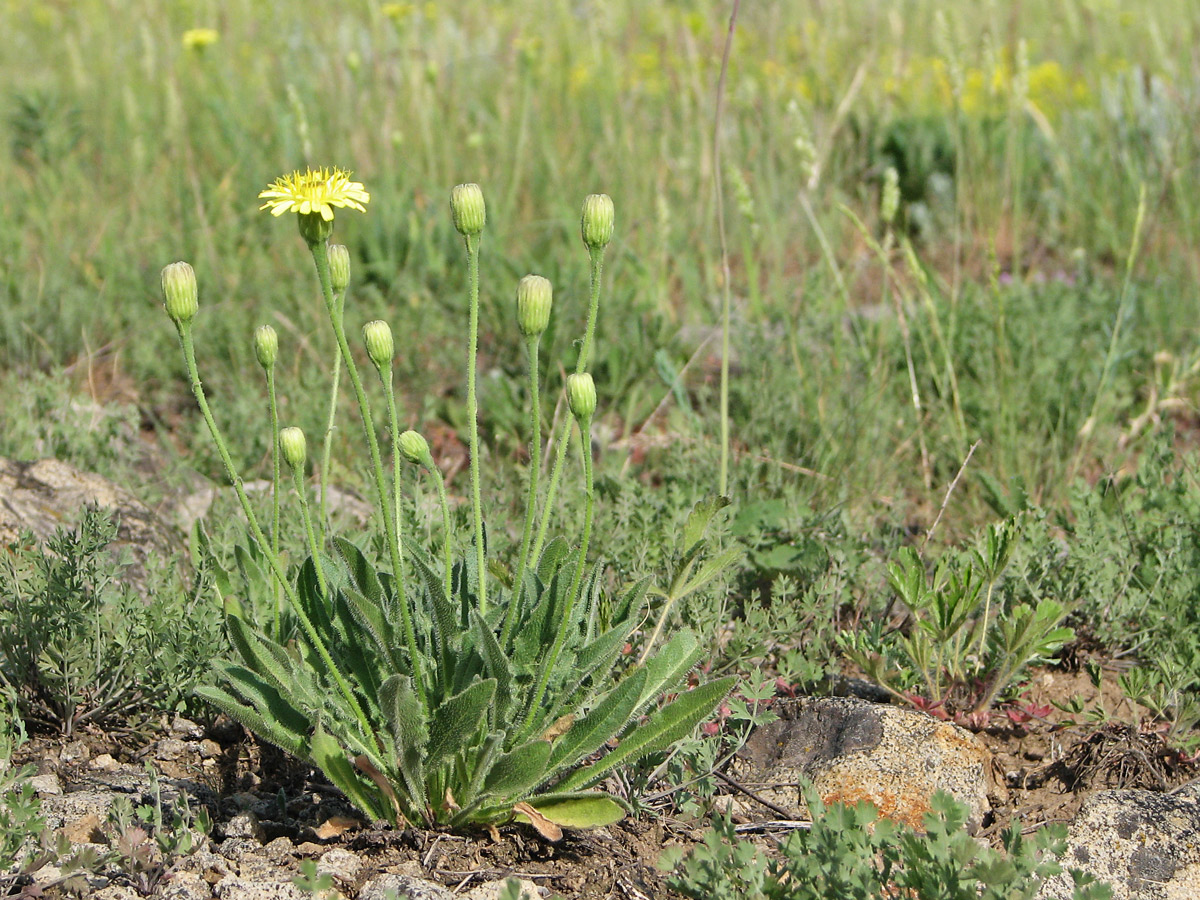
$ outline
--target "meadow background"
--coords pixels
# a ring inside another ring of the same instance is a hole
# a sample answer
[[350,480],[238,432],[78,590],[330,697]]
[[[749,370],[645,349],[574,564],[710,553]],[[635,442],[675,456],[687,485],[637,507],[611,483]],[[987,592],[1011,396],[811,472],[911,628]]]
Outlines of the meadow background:
[[[353,254],[348,326],[383,317],[396,330],[402,424],[425,430],[442,460],[460,459],[465,438],[461,343],[467,305],[459,239],[447,213],[450,186],[475,180],[489,202],[482,261],[481,411],[487,457],[490,495],[518,500],[525,436],[520,377],[525,363],[511,300],[518,277],[535,270],[556,284],[555,318],[541,353],[553,378],[586,317],[587,257],[578,239],[578,206],[588,192],[608,192],[617,206],[617,236],[608,253],[596,359],[602,475],[597,530],[620,573],[647,570],[672,555],[670,537],[696,499],[717,489],[721,267],[714,202],[713,122],[727,2],[346,3],[318,8],[299,2],[5,2],[0,74],[0,454],[23,459],[54,455],[118,479],[152,503],[180,489],[193,470],[220,482],[222,469],[201,430],[160,298],[159,269],[177,258],[194,264],[202,286],[197,338],[206,385],[247,474],[267,475],[270,442],[250,333],[265,321],[279,330],[282,421],[320,432],[331,346],[317,345],[322,308],[294,226],[258,211],[257,192],[280,173],[310,164],[349,167],[373,194],[367,214],[338,215],[336,236]],[[728,668],[765,664],[793,682],[816,679],[835,664],[834,632],[890,607],[880,563],[901,544],[927,539],[950,484],[975,446],[931,542],[934,548],[970,539],[981,525],[1023,511],[1036,512],[1025,568],[1073,552],[1056,585],[1080,626],[1130,655],[1171,644],[1192,690],[1200,667],[1187,624],[1195,618],[1194,462],[1200,308],[1200,9],[1190,2],[784,2],[743,3],[732,53],[721,132],[733,303],[731,405],[733,456],[725,539],[748,548],[744,566],[681,611],[724,648]],[[896,169],[902,202],[892,227],[879,214],[887,168]],[[334,477],[363,489],[362,473],[349,468]],[[557,391],[548,390],[544,415],[555,422]],[[148,445],[160,462],[137,464]]]

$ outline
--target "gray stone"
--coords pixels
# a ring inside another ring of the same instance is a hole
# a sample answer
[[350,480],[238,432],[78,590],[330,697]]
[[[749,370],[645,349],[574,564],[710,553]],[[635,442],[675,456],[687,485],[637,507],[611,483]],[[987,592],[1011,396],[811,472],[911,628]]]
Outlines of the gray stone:
[[240,812],[230,819],[223,829],[226,839],[240,838],[256,840],[261,846],[265,842],[265,834],[259,818],[252,812]]
[[455,900],[455,895],[441,886],[427,880],[410,876],[393,874],[381,874],[368,880],[359,891],[357,900],[388,900],[389,896],[395,896],[403,900]]
[[63,791],[57,775],[51,773],[32,776],[27,780],[34,790],[41,798],[62,796]]
[[174,872],[168,876],[165,885],[157,891],[162,900],[212,900],[213,894],[210,884],[200,875],[192,872]]
[[[1114,900],[1194,900],[1200,896],[1200,788],[1170,794],[1141,790],[1100,791],[1088,797],[1068,827],[1068,849],[1061,861],[1066,868],[1078,868],[1112,885]],[[1073,883],[1068,873],[1064,873],[1045,882],[1038,900],[1070,900]]]
[[920,829],[934,792],[945,791],[970,808],[968,828],[974,834],[989,808],[987,793],[990,753],[974,735],[959,726],[932,718],[923,712],[851,698],[808,698],[781,705],[779,719],[755,731],[741,752],[735,776],[762,797],[799,816],[804,804],[798,785],[809,780],[824,803],[870,801],[883,816]]
[[95,900],[142,900],[141,896],[135,889],[122,885],[110,885],[95,891],[91,892],[90,896]]
[[329,874],[339,886],[347,887],[355,883],[363,869],[363,862],[356,854],[341,848],[332,848],[323,854],[317,862],[317,870],[319,874]]
[[121,578],[136,587],[144,584],[147,561],[152,558],[168,558],[182,548],[171,531],[153,511],[125,489],[95,474],[82,471],[54,458],[22,463],[0,457],[0,546],[14,541],[22,531],[29,530],[38,542],[45,542],[59,526],[74,526],[84,506],[94,505],[111,512],[117,521],[118,531],[113,551],[128,550],[132,562]]
[[178,738],[165,738],[158,741],[155,747],[155,759],[162,761],[172,761],[177,760],[188,753],[190,745],[186,742]]
[[[463,895],[464,900],[498,900],[509,878],[486,883],[475,887]],[[520,879],[512,879],[518,882],[520,900],[538,900],[547,895],[546,891],[531,881]]]
[[301,889],[290,881],[250,881],[235,876],[221,880],[215,887],[215,896],[221,900],[312,900],[313,895],[309,892]]
[[187,740],[194,741],[202,739],[205,734],[204,730],[201,726],[194,722],[181,716],[176,716],[172,721],[170,727],[171,734],[177,737]]

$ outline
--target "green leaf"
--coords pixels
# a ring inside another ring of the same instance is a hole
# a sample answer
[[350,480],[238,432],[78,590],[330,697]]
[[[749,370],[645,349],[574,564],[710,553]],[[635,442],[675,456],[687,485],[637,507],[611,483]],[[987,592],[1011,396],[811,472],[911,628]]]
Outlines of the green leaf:
[[564,767],[572,765],[599,749],[610,739],[620,733],[628,723],[643,693],[648,674],[645,667],[639,667],[614,688],[591,710],[554,744],[549,763],[552,774]]
[[561,565],[569,556],[571,552],[569,543],[562,536],[556,536],[544,547],[537,569],[538,578],[547,585],[557,572]]
[[728,497],[717,495],[711,495],[697,502],[692,508],[684,527],[681,549],[686,553],[703,540],[704,534],[714,515],[722,509],[730,505],[731,501]]
[[499,795],[516,799],[545,780],[547,776],[547,764],[552,748],[549,741],[538,739],[523,744],[500,756],[485,779],[483,789],[483,795]]
[[471,626],[474,632],[476,648],[483,660],[487,676],[496,680],[497,686],[496,692],[494,721],[498,724],[503,722],[511,701],[514,672],[511,664],[505,655],[492,629],[488,627],[476,610],[471,610]]
[[704,653],[694,634],[688,629],[681,629],[648,660],[645,667],[647,671],[647,683],[636,707],[637,711],[665,691],[670,690],[680,681]]
[[388,818],[379,790],[373,784],[369,787],[362,781],[347,754],[337,741],[322,728],[318,726],[311,738],[310,757],[332,783],[341,790],[352,803],[376,820]]
[[474,745],[476,736],[494,696],[496,685],[494,677],[477,681],[459,693],[444,701],[434,712],[430,718],[429,731],[430,735],[426,760],[426,766],[434,767],[445,757],[461,748]]
[[379,697],[380,706],[396,749],[396,765],[400,771],[414,805],[420,807],[425,804],[424,767],[425,753],[428,740],[428,729],[426,712],[412,686],[410,677],[403,675],[392,675],[381,685]]
[[[572,796],[563,797],[554,795],[545,795],[528,799],[527,803],[548,819],[558,825],[571,828],[584,828],[601,827],[613,824],[624,818],[625,810],[614,798],[607,794],[599,792],[580,792]],[[527,821],[524,817],[518,814],[517,821]]]
[[709,560],[700,568],[699,572],[686,583],[675,595],[675,601],[698,590],[706,585],[743,555],[742,547],[734,547],[714,558]]
[[222,673],[244,700],[236,697],[220,687],[205,685],[195,688],[195,695],[212,704],[258,736],[294,755],[304,758],[309,720],[281,697],[273,687],[246,670],[230,666]]
[[700,686],[683,694],[650,718],[646,723],[635,728],[623,738],[618,746],[594,765],[576,770],[556,786],[555,792],[573,790],[590,786],[598,781],[619,764],[633,761],[645,755],[665,748],[690,733],[694,727],[706,718],[737,681],[732,675]]

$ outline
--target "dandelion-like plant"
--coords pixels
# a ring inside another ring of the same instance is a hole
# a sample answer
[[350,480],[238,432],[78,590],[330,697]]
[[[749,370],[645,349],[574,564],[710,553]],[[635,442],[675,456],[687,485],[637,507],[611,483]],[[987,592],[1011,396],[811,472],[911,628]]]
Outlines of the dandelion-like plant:
[[[387,323],[377,319],[361,326],[365,351],[382,384],[393,460],[386,475],[371,407],[343,325],[351,255],[345,247],[329,245],[336,209],[364,211],[370,195],[342,169],[317,169],[281,177],[259,195],[273,215],[293,212],[310,253],[338,351],[320,471],[324,497],[330,433],[342,367],[355,397],[370,462],[382,561],[329,530],[323,506],[315,525],[307,493],[307,442],[300,428],[278,428],[275,368],[281,350],[274,330],[259,328],[254,349],[267,377],[277,504],[280,460],[289,468],[298,518],[273,512],[271,540],[263,531],[205,396],[196,363],[192,329],[199,310],[196,275],[186,263],[173,263],[162,272],[165,305],[179,336],[193,392],[245,514],[249,545],[238,550],[238,571],[265,584],[271,609],[254,604],[265,592],[252,584],[234,600],[230,573],[216,579],[238,662],[218,661],[219,683],[199,689],[199,694],[266,739],[317,767],[374,821],[460,828],[525,820],[553,840],[563,826],[599,825],[621,818],[624,802],[596,788],[618,765],[669,746],[702,722],[733,684],[727,677],[660,700],[683,683],[702,651],[694,634],[682,629],[619,672],[613,668],[641,621],[650,579],[627,586],[603,603],[602,563],[590,559],[594,503],[590,427],[597,410],[597,388],[587,368],[598,313],[602,251],[613,235],[612,199],[595,194],[586,201],[581,231],[592,258],[592,289],[587,324],[577,363],[562,388],[578,431],[585,514],[578,539],[543,539],[574,430],[559,434],[551,484],[542,498],[537,475],[540,463],[539,343],[551,315],[552,287],[544,277],[528,275],[517,284],[516,320],[529,354],[531,459],[520,547],[491,549],[485,541],[476,383],[480,239],[487,220],[480,186],[460,185],[451,195],[451,214],[467,250],[467,426],[471,460],[471,548],[460,562],[453,559],[454,535],[444,478],[424,436],[403,430],[393,382],[396,339]],[[405,540],[402,461],[417,465],[434,482],[440,503],[442,533],[436,549]],[[310,550],[304,563],[289,569],[279,551],[279,532],[297,520]],[[488,580],[489,558],[513,553],[518,559],[515,578]]]

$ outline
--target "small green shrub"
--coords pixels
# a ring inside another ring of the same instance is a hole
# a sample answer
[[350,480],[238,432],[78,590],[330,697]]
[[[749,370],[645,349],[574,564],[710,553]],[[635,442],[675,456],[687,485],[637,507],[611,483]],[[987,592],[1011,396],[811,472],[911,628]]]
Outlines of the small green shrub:
[[842,650],[874,680],[898,697],[935,709],[945,705],[950,713],[984,716],[992,703],[1031,663],[1052,658],[1075,635],[1072,629],[1060,625],[1067,614],[1067,606],[1049,597],[1020,603],[1002,580],[1012,552],[1017,523],[1012,521],[990,526],[978,545],[965,554],[949,554],[938,562],[931,576],[916,549],[904,548],[889,568],[889,586],[912,616],[909,632],[887,631],[881,619],[870,627],[838,635]]
[[89,506],[75,528],[60,527],[43,549],[27,534],[8,550],[0,566],[0,687],[8,692],[25,724],[70,735],[86,723],[135,727],[141,720],[184,701],[204,663],[223,647],[211,606],[194,592],[189,596],[160,571],[151,603],[117,580],[124,569],[109,551],[118,529],[108,514]]

